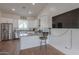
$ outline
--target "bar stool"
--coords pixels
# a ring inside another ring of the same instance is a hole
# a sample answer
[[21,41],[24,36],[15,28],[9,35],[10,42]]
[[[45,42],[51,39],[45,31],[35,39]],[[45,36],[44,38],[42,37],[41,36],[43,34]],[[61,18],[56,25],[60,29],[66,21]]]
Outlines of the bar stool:
[[40,37],[40,51],[41,55],[43,52],[42,51],[44,47],[44,51],[46,55],[47,53],[47,40],[48,32],[42,32],[41,36]]

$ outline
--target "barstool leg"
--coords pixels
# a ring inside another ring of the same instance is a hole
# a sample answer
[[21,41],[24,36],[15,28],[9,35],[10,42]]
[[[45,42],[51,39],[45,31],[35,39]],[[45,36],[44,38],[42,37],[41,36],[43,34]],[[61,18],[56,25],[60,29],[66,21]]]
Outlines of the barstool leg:
[[47,54],[47,43],[45,39],[45,54]]
[[[42,53],[47,54],[47,44],[46,40],[47,39],[43,40],[40,41],[40,54],[44,54]],[[42,51],[43,49],[43,42],[44,40],[44,45],[45,43],[44,47],[44,51]]]
[[40,55],[42,52],[42,39],[40,42]]

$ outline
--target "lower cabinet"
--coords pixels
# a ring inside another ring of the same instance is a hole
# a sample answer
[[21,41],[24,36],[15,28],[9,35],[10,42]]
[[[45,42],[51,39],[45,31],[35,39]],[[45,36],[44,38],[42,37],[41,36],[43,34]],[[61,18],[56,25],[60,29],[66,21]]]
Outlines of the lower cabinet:
[[79,54],[79,45],[78,47],[79,43],[79,29],[52,29],[51,31],[51,35],[50,44],[56,48],[62,51],[63,52],[65,52],[67,54]]
[[20,40],[21,45],[21,49],[25,49],[35,47],[40,45],[40,41],[38,36],[24,36],[26,37],[21,37],[21,42]]
[[72,50],[77,51],[79,51],[79,45],[78,47],[79,43],[79,29],[73,29],[72,32]]

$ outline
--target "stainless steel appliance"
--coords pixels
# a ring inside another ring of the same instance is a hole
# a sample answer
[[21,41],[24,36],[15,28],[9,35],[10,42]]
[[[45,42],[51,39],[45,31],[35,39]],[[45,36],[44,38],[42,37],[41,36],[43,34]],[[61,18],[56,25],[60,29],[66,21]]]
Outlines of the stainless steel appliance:
[[6,40],[14,39],[13,38],[13,24],[11,23],[1,23],[1,41]]

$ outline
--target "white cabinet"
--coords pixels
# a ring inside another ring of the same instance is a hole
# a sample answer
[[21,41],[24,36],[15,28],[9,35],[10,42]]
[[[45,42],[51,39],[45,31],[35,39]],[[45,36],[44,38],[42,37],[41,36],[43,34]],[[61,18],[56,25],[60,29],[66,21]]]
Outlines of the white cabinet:
[[78,51],[79,49],[79,29],[73,29],[72,32],[72,49]]
[[26,37],[21,37],[21,42],[20,40],[21,44],[21,49],[25,49],[35,47],[40,46],[40,41],[38,36],[24,36]]
[[51,35],[52,39],[50,41],[52,45],[56,45],[57,47],[65,49],[66,48],[70,48],[71,47],[70,34],[69,30],[65,29],[52,29],[51,31]]
[[63,52],[64,54],[63,50],[64,52],[65,48],[68,44],[66,44],[66,40],[68,37],[67,36],[69,35],[63,35],[61,34],[67,30],[59,29],[54,29],[56,28],[52,29],[51,30],[51,39],[49,40],[49,44],[59,50]]
[[[53,29],[51,30],[52,33],[51,33],[51,39],[50,39],[49,44],[50,44],[59,50],[65,53],[65,54],[79,54],[79,29]],[[63,32],[66,32],[66,33],[63,34],[62,36],[58,36],[61,35]],[[68,30],[68,31],[67,30]],[[67,31],[67,32],[66,31]]]
[[48,24],[49,21],[48,16],[44,15],[40,17],[40,28],[49,28],[49,22]]

